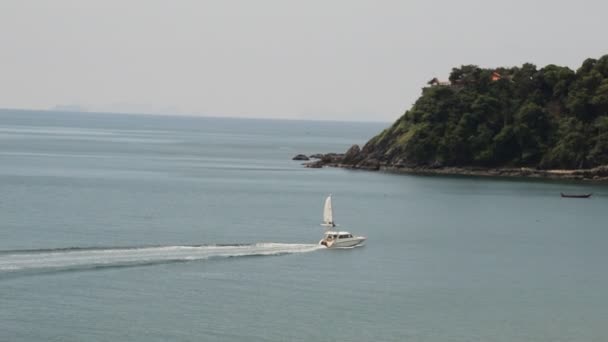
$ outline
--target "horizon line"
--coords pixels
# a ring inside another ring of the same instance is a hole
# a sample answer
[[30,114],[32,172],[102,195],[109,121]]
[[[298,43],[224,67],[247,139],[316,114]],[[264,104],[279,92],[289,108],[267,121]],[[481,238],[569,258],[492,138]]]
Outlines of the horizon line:
[[355,119],[351,120],[331,119],[323,119],[319,118],[311,119],[296,117],[276,117],[258,116],[254,117],[233,115],[224,116],[200,114],[188,113],[178,113],[174,114],[158,113],[132,112],[123,112],[121,111],[115,112],[80,110],[68,110],[52,109],[18,108],[0,107],[0,111],[12,111],[35,112],[63,113],[86,114],[122,115],[145,116],[170,117],[185,118],[206,118],[229,119],[260,120],[274,120],[293,121],[334,122],[338,123],[342,122],[347,123],[368,123],[391,124],[395,121],[365,120]]

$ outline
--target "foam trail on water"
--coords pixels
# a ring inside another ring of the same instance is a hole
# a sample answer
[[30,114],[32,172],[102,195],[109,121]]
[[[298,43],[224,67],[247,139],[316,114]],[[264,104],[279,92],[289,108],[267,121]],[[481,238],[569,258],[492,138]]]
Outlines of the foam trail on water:
[[113,248],[76,248],[49,250],[7,251],[0,253],[0,273],[34,270],[61,270],[87,268],[130,266],[184,261],[201,260],[212,258],[269,255],[276,255],[311,252],[323,247],[314,244],[258,243],[249,245],[222,245],[200,246],[168,246]]

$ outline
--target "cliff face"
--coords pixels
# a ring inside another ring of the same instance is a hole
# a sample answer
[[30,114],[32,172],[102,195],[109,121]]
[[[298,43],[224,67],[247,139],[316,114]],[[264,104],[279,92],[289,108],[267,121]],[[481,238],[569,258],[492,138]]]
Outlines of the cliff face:
[[370,140],[363,148],[355,147],[350,149],[339,163],[347,167],[374,169],[382,167],[401,168],[481,167],[490,168],[583,169],[608,164],[608,54],[598,59],[587,59],[576,72],[568,68],[550,65],[538,70],[533,64],[525,64],[520,67],[484,69],[471,65],[453,69],[448,83],[432,80],[412,108],[388,128]]

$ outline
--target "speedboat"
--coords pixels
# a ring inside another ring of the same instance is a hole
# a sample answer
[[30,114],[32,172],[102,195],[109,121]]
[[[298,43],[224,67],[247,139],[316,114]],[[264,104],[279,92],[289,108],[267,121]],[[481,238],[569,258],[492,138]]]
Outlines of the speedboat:
[[362,236],[355,236],[349,232],[345,231],[340,231],[332,229],[337,226],[334,221],[333,216],[333,211],[331,195],[329,195],[325,201],[323,217],[323,223],[320,225],[327,227],[327,229],[323,237],[319,242],[320,245],[324,245],[328,248],[351,247],[357,246],[363,244],[367,238]]
[[329,230],[325,232],[323,239],[319,243],[329,248],[352,247],[358,246],[363,244],[367,238],[362,236],[354,236],[350,233],[345,231],[333,231]]

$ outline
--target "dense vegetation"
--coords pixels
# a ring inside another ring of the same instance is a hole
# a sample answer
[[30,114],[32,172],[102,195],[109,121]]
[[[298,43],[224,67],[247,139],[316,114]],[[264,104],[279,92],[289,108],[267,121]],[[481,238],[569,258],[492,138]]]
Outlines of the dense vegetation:
[[422,95],[410,109],[389,128],[370,140],[360,152],[350,155],[346,163],[363,165],[377,163],[396,166],[463,166],[565,168],[587,168],[608,164],[608,54],[598,59],[587,59],[576,72],[566,67],[551,65],[538,69],[534,64],[525,64],[520,67],[485,69],[470,65],[454,68],[449,77],[449,83],[431,83],[423,89]]

